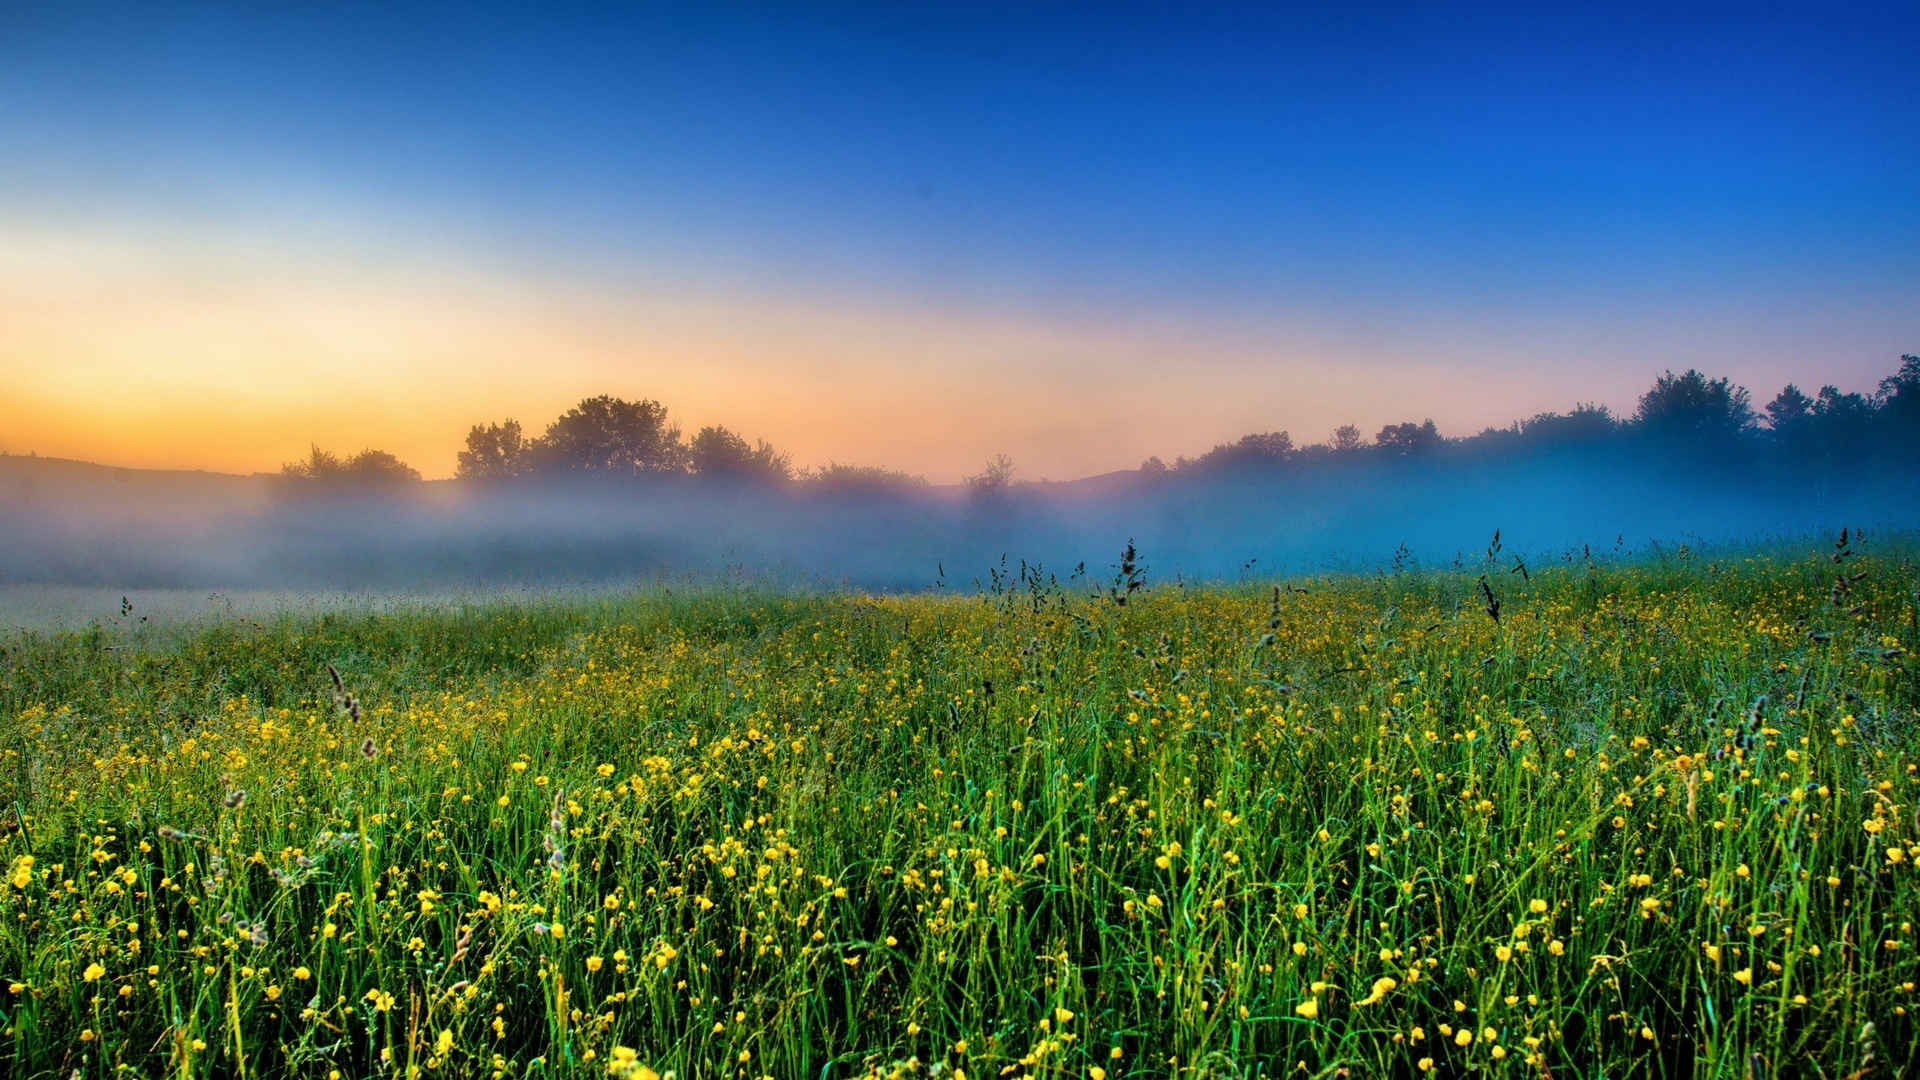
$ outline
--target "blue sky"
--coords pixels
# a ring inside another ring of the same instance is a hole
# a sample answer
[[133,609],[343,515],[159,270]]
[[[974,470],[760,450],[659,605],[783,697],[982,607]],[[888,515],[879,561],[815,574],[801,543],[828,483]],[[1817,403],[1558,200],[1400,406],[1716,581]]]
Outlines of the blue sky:
[[[1055,476],[1135,464],[1135,452],[1188,453],[1252,428],[1289,427],[1308,442],[1331,415],[1369,425],[1431,414],[1452,432],[1596,397],[1620,408],[1663,367],[1700,366],[1750,384],[1763,402],[1785,379],[1862,389],[1920,345],[1920,81],[1914,78],[1920,7],[1624,7],[1575,15],[1431,7],[1190,12],[1176,8],[648,8],[617,16],[566,5],[327,5],[264,15],[246,6],[29,3],[0,9],[0,224],[33,240],[0,265],[0,300],[74,322],[142,324],[124,294],[193,279],[210,295],[176,306],[163,357],[70,331],[49,316],[0,360],[36,368],[25,405],[52,419],[133,363],[215,409],[243,409],[241,341],[279,340],[308,374],[355,369],[373,323],[346,296],[361,279],[445,309],[447,328],[411,367],[397,329],[325,409],[432,392],[465,325],[478,341],[515,338],[519,360],[470,353],[505,386],[501,402],[468,392],[460,406],[558,405],[590,387],[666,400],[699,422],[730,422],[818,460],[892,459],[943,476],[1000,447]],[[1158,446],[1088,442],[1092,429],[1048,419],[1086,399],[1123,418],[1150,404],[1104,383],[1149,382],[1166,402],[1168,368],[1197,370]],[[908,430],[874,438],[873,417],[924,391],[977,410],[953,445],[919,446]],[[450,458],[464,422],[450,415],[385,441]],[[982,384],[1035,375],[1034,401],[997,411]],[[197,320],[235,345],[212,360],[187,349]],[[505,295],[523,306],[511,331],[484,321]],[[530,342],[579,336],[568,356],[542,359]],[[829,387],[854,382],[846,417],[828,416]],[[781,395],[813,402],[803,414],[781,412]],[[271,320],[296,307],[300,334]],[[91,280],[73,261],[104,260]]]

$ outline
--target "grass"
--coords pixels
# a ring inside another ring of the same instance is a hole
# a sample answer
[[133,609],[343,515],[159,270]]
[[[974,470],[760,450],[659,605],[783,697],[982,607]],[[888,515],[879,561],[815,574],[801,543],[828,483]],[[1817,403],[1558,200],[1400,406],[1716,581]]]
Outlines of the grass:
[[1534,568],[1526,579],[1500,565],[1258,586],[1063,592],[1049,584],[973,596],[880,597],[737,590],[478,609],[267,619],[142,644],[135,631],[18,637],[0,664],[0,1060],[9,1076],[322,1076],[1037,1077],[1391,1075],[1899,1076],[1918,1055],[1920,856],[1916,571],[1899,543],[1874,549]]

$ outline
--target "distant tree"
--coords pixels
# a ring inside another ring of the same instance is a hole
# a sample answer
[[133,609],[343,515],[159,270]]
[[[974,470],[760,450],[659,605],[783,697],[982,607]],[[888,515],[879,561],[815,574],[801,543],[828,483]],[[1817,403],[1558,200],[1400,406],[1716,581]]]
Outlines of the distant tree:
[[1003,494],[1011,487],[1015,471],[1013,461],[1002,452],[988,460],[982,472],[965,478],[964,483],[970,494],[976,497],[990,497]]
[[281,474],[283,478],[298,480],[311,480],[334,479],[339,476],[343,468],[341,460],[337,455],[322,449],[315,444],[311,444],[309,457],[306,461],[282,464]]
[[516,420],[509,419],[499,424],[474,425],[466,437],[466,448],[457,454],[458,466],[456,475],[463,479],[478,480],[500,480],[522,475],[529,470],[531,443],[523,437],[521,426]]
[[1620,425],[1606,405],[1592,403],[1580,403],[1567,413],[1543,413],[1519,424],[1519,432],[1526,441],[1538,445],[1584,444],[1601,441],[1616,434]]
[[1363,448],[1364,440],[1359,428],[1352,424],[1344,424],[1335,429],[1328,444],[1335,453],[1353,453]]
[[1233,443],[1219,444],[1188,466],[1203,469],[1225,469],[1277,464],[1284,461],[1293,450],[1293,445],[1289,432],[1280,431],[1247,435]]
[[1727,378],[1709,379],[1697,370],[1690,369],[1680,376],[1666,371],[1640,399],[1633,423],[1643,432],[1660,437],[1696,441],[1729,441],[1753,432],[1758,426],[1747,389],[1731,384]]
[[1813,411],[1814,399],[1809,397],[1795,385],[1790,383],[1783,388],[1764,408],[1769,429],[1777,434],[1783,434],[1797,430],[1809,420]]
[[1581,403],[1568,413],[1543,412],[1501,428],[1487,428],[1477,435],[1460,441],[1463,448],[1483,455],[1519,452],[1535,453],[1566,447],[1589,448],[1617,434],[1620,426],[1607,407],[1599,404]]
[[1920,439],[1920,355],[1909,354],[1901,356],[1901,364],[1896,373],[1880,381],[1874,400],[1882,424],[1896,437],[1909,440]]
[[1281,460],[1293,450],[1293,442],[1289,433],[1283,430],[1243,436],[1235,445],[1237,450],[1271,460]]
[[694,473],[704,478],[756,483],[785,483],[791,476],[790,461],[763,440],[750,446],[744,438],[724,427],[706,426],[697,433],[689,444],[689,461]]
[[1859,393],[1844,393],[1831,384],[1821,388],[1813,403],[1811,414],[1827,434],[1838,434],[1842,432],[1858,432],[1863,434],[1875,418],[1876,410],[1873,400]]
[[929,488],[930,484],[924,477],[874,466],[859,466],[830,463],[826,466],[800,475],[800,482],[809,489],[820,493],[850,495],[869,495],[893,494]]
[[1142,462],[1139,471],[1144,475],[1150,477],[1159,477],[1167,474],[1169,469],[1165,462],[1158,456],[1150,456]]
[[1443,442],[1432,419],[1428,419],[1418,425],[1411,422],[1384,426],[1375,438],[1376,445],[1389,454],[1397,456],[1414,456],[1424,454],[1438,448]]
[[1879,415],[1873,400],[1859,393],[1843,393],[1834,385],[1823,386],[1813,402],[1800,451],[1830,463],[1859,454],[1871,446]]
[[1807,395],[1791,382],[1783,388],[1763,409],[1766,420],[1766,436],[1773,446],[1791,459],[1802,458],[1811,453],[1815,445],[1815,431],[1817,424],[1815,399]]
[[352,456],[344,462],[346,479],[351,483],[366,487],[389,487],[417,483],[422,479],[420,473],[388,451],[369,449]]
[[367,449],[345,459],[313,445],[306,461],[285,464],[282,468],[282,478],[339,488],[376,489],[391,489],[419,482],[421,475],[388,451]]
[[537,469],[619,476],[684,473],[686,453],[677,428],[667,424],[667,407],[654,400],[628,401],[607,395],[584,399],[550,425],[532,451]]

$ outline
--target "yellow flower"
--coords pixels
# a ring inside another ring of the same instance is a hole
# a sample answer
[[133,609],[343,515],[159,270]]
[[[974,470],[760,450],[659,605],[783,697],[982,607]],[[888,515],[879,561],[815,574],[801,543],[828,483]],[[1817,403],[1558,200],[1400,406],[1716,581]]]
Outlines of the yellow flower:
[[1368,995],[1354,1004],[1360,1006],[1366,1006],[1375,1004],[1398,985],[1397,980],[1391,977],[1381,977],[1374,982]]
[[15,889],[26,889],[31,882],[31,872],[36,860],[33,855],[21,855],[15,859],[11,872],[11,883]]
[[616,1046],[611,1049],[608,1062],[608,1071],[610,1075],[628,1080],[660,1080],[659,1074],[650,1068],[638,1062],[636,1050],[623,1046]]
[[1294,1010],[1297,1015],[1310,1020],[1317,1018],[1319,1011],[1319,998],[1309,998],[1297,1005]]
[[93,962],[84,970],[83,975],[84,981],[89,982],[97,981],[106,974],[106,969],[99,962]]
[[453,1032],[449,1029],[443,1029],[436,1038],[435,1051],[437,1055],[444,1056],[451,1050],[454,1042]]

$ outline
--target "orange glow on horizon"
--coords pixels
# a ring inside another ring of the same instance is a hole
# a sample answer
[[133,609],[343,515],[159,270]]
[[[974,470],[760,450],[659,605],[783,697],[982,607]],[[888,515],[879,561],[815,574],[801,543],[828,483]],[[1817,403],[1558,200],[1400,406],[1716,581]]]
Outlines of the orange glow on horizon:
[[1355,344],[1308,325],[1183,325],[1171,319],[1121,316],[1094,326],[1068,317],[892,305],[872,298],[671,293],[468,271],[454,266],[253,250],[227,236],[198,249],[183,234],[146,246],[115,234],[43,228],[0,255],[0,364],[10,375],[0,386],[0,450],[135,466],[257,473],[303,457],[312,443],[339,452],[385,448],[433,479],[450,475],[469,425],[514,417],[533,435],[580,397],[601,393],[663,401],[686,436],[708,423],[772,442],[798,465],[877,464],[952,482],[1000,451],[1012,455],[1022,479],[1069,479],[1197,453],[1248,432],[1287,429],[1304,445],[1351,421],[1370,433],[1383,423],[1432,416],[1453,435],[1594,397],[1619,404],[1626,376],[1569,394],[1567,378],[1508,364],[1495,389],[1459,374],[1477,360],[1464,342],[1436,362],[1435,349],[1407,358],[1390,338]]

